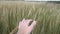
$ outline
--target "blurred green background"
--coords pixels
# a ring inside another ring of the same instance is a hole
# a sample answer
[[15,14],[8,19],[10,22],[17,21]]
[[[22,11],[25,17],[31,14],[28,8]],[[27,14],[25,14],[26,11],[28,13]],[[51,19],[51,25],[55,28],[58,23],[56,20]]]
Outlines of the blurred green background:
[[[53,3],[45,2],[27,2],[13,1],[0,1],[0,34],[11,34],[9,33],[14,34],[16,34],[17,30],[17,28],[16,27],[18,26],[19,20],[20,22],[23,18],[28,19],[32,19],[37,21],[37,24],[33,31],[32,30],[31,34],[60,34],[60,4]],[[10,33],[13,32],[15,33]],[[15,28],[16,30],[14,30]]]

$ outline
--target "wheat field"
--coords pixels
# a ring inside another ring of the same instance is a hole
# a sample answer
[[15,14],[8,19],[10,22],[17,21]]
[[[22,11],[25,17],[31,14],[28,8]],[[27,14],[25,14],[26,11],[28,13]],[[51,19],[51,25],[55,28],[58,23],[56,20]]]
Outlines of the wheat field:
[[[31,34],[60,34],[60,4],[51,3],[45,2],[26,2],[12,1],[0,1],[0,34],[16,34],[16,33],[18,29],[16,27],[18,26],[19,20],[20,22],[23,18],[28,19],[32,19],[37,21],[37,24],[33,31],[32,30]],[[14,29],[15,29],[15,30],[14,31]],[[12,32],[14,33],[11,33]]]

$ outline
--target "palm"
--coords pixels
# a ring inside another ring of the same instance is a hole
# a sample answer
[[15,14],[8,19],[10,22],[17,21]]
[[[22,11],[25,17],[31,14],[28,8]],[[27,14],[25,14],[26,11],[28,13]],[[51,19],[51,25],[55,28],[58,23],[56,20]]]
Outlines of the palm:
[[18,34],[30,34],[30,33],[36,24],[36,20],[35,22],[34,20],[30,26],[28,26],[30,22],[31,21],[33,21],[31,19],[27,19],[27,20],[24,19],[20,22],[19,23]]

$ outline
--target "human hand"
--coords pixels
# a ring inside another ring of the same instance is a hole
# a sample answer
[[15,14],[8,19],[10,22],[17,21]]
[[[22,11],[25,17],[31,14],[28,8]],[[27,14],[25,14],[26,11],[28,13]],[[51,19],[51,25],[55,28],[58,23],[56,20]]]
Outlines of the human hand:
[[[27,19],[25,20],[24,18],[23,20],[19,22],[19,25],[17,34],[30,34],[36,24],[36,21],[34,21],[31,19]],[[33,21],[31,25],[28,24],[32,21]],[[29,26],[28,27],[28,25],[29,25]]]

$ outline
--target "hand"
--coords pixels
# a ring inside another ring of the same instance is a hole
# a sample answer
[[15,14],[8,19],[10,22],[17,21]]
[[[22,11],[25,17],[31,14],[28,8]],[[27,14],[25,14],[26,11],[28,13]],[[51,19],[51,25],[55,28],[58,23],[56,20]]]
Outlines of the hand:
[[[23,20],[19,22],[19,25],[17,34],[30,34],[36,24],[36,21],[34,21],[30,19],[26,19],[26,21],[24,18]],[[31,25],[29,26],[28,26],[31,21],[33,21]]]

